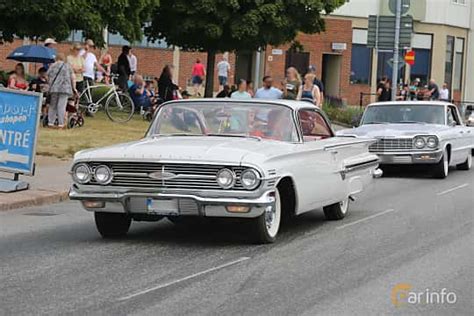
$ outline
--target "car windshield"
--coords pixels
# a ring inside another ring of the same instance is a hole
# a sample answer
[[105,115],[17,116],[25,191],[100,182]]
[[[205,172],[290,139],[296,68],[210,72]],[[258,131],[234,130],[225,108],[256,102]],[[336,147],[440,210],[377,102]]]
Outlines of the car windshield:
[[404,123],[408,124],[412,123],[433,124],[438,124],[445,125],[445,114],[443,106],[431,105],[407,105],[400,103],[402,104],[390,105],[383,105],[369,106],[365,111],[361,125],[372,124],[400,123]]
[[292,114],[292,109],[281,105],[255,103],[223,102],[180,102],[164,105],[159,111],[149,131],[149,135],[188,136],[245,137],[263,139],[269,139],[290,142],[297,142],[298,138]]

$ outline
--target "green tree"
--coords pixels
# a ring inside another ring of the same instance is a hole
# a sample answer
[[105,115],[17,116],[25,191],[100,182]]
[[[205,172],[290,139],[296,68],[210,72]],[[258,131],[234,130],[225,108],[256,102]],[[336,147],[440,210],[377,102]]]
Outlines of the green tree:
[[42,0],[2,0],[0,4],[0,41],[12,41],[15,36],[23,38],[38,39],[53,37],[60,41],[66,39],[72,30],[82,30],[87,38],[91,38],[100,45],[104,44],[102,32],[105,27],[112,33],[119,33],[131,42],[142,40],[143,26],[150,18],[150,14],[159,3],[158,0]]
[[323,15],[331,12],[346,1],[342,0],[196,0],[192,1],[184,0],[160,0],[160,7],[154,11],[151,26],[146,29],[146,34],[151,40],[163,39],[170,44],[178,46],[185,50],[204,51],[208,53],[207,66],[206,96],[212,96],[215,56],[217,52],[243,50],[252,50],[264,48],[268,45],[279,45],[289,42],[295,38],[298,32],[311,33],[316,33],[324,30],[324,22]]

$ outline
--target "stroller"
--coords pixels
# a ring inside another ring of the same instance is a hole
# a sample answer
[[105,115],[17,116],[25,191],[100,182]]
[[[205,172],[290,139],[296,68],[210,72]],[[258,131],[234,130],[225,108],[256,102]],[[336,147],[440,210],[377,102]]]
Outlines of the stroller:
[[[79,111],[79,98],[76,94],[68,99],[66,107],[66,125],[69,130],[76,127],[82,127],[84,124],[84,117],[83,113]],[[48,118],[47,111],[43,111],[42,118],[42,123],[43,127],[48,127]],[[57,118],[54,125],[58,125]]]

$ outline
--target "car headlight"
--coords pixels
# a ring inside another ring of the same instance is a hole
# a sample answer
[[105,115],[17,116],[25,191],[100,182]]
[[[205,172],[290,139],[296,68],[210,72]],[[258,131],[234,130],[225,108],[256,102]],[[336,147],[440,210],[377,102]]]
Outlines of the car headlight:
[[233,187],[235,183],[236,178],[234,173],[232,170],[225,168],[226,169],[221,169],[217,174],[216,180],[219,186],[223,188],[224,189],[229,189]]
[[429,138],[428,136],[426,143],[428,147],[434,149],[432,148],[437,148],[438,146],[438,138],[434,136],[430,136]]
[[426,145],[426,144],[425,140],[421,137],[417,137],[416,139],[415,137],[414,146],[418,149],[423,149]]
[[258,172],[253,169],[245,169],[240,176],[240,181],[245,189],[250,190],[254,189],[258,186],[260,182],[260,178]]
[[99,165],[101,166],[96,167],[94,173],[94,177],[98,184],[104,185],[108,184],[112,181],[113,177],[112,171],[109,167],[104,165]]
[[92,176],[92,172],[90,168],[87,164],[82,163],[75,166],[74,167],[72,171],[73,180],[78,183],[82,184],[86,184],[90,181]]

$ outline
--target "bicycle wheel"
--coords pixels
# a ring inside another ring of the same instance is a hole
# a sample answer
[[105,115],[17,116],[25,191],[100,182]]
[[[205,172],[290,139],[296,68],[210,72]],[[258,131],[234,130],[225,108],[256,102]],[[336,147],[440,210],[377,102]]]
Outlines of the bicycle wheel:
[[119,123],[124,123],[129,121],[133,117],[134,111],[134,104],[131,98],[126,94],[119,92],[116,94],[111,94],[107,99],[105,107],[106,113],[110,120]]

